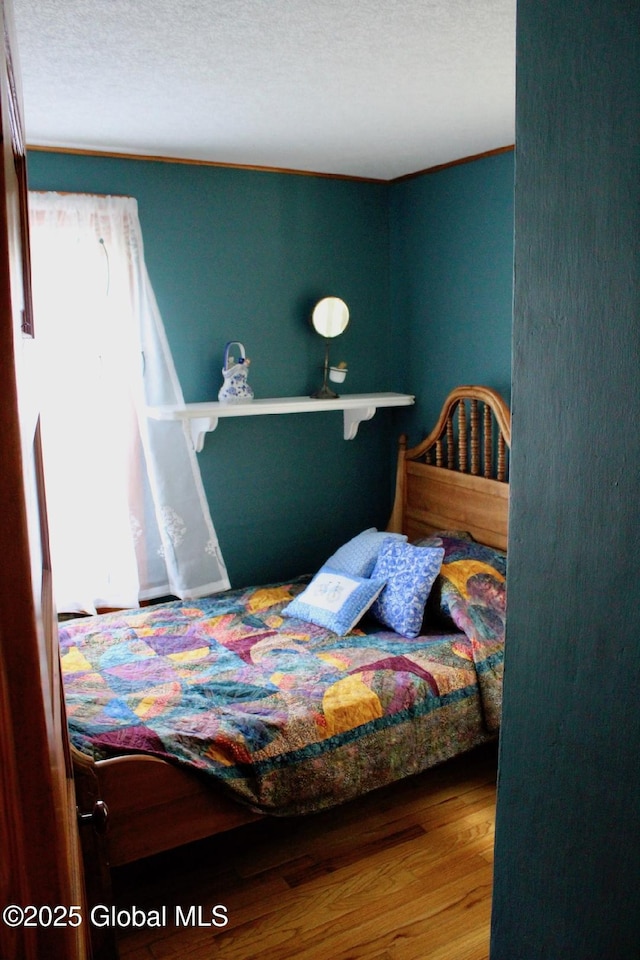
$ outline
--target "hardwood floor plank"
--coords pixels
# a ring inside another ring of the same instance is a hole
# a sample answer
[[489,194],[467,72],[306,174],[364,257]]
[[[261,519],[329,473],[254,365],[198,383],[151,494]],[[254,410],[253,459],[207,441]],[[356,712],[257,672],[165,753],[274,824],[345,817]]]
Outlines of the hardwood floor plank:
[[[389,850],[403,844],[408,843],[424,835],[426,831],[418,824],[414,824],[402,830],[389,834],[375,841],[358,845],[347,852],[337,855],[333,852],[330,856],[321,858],[315,865],[316,871],[323,873],[333,873],[353,863],[358,863],[372,856],[379,856],[383,850]],[[290,887],[298,886],[314,878],[313,871],[287,869],[283,875],[285,880]]]
[[[333,810],[303,818],[258,821],[234,832],[116,871],[114,886],[118,905],[167,905],[169,921],[165,927],[118,930],[122,960],[311,960],[487,960],[491,901],[496,767],[495,749],[483,749]],[[175,907],[201,906],[206,920],[215,904],[225,904],[230,922],[223,928],[175,925]]]
[[[326,889],[318,893],[308,888],[304,894],[277,904],[265,924],[263,918],[250,918],[230,912],[232,919],[229,930],[216,935],[217,954],[228,960],[243,960],[259,947],[268,958],[295,957],[308,953],[310,958],[318,956],[318,943],[327,958],[339,953],[346,930],[353,943],[361,945],[357,956],[369,956],[371,950],[380,951],[382,937],[391,943],[401,928],[419,923],[427,923],[466,897],[469,889],[476,890],[481,883],[490,885],[491,873],[489,866],[478,858],[458,859],[448,872],[448,882],[433,890],[438,878],[435,866],[433,876],[403,884],[391,893],[384,885],[374,886],[374,871],[365,884],[356,872],[351,882],[343,877],[342,884],[335,883],[332,897]],[[186,942],[193,944],[195,937],[181,930],[178,935],[165,940],[153,956],[171,957],[184,954]],[[198,940],[204,947],[208,941],[206,935],[199,935]]]
[[242,876],[249,877],[286,863],[292,856],[292,849],[312,857],[317,856],[327,860],[329,856],[339,857],[354,848],[354,829],[357,829],[358,846],[362,848],[363,855],[377,844],[386,842],[388,836],[415,829],[417,824],[430,831],[440,824],[456,821],[462,814],[477,809],[492,809],[495,796],[495,784],[485,785],[468,792],[464,799],[457,796],[434,799],[430,804],[425,796],[409,804],[402,802],[394,808],[385,809],[372,806],[370,811],[359,807],[357,818],[345,817],[336,826],[336,810],[330,818],[325,813],[316,818],[308,818],[302,823],[297,820],[292,829],[283,829],[280,821],[252,847],[246,849],[235,858],[235,867]]
[[[265,956],[272,960],[296,957],[300,960],[345,960],[349,957],[367,960],[384,949],[392,953],[397,944],[417,937],[418,932],[427,934],[430,939],[441,924],[449,933],[451,922],[447,923],[447,911],[468,897],[476,896],[479,889],[485,897],[490,884],[490,872],[485,865],[477,870],[462,874],[458,879],[434,891],[425,888],[424,884],[415,883],[406,897],[385,898],[382,892],[376,897],[353,898],[346,894],[347,903],[341,914],[318,916],[310,902],[306,916],[284,910],[281,915],[273,916],[268,930],[264,931],[261,940]],[[219,937],[219,956],[225,960],[245,960],[246,953],[252,954],[254,943],[251,930],[242,930],[233,938]]]

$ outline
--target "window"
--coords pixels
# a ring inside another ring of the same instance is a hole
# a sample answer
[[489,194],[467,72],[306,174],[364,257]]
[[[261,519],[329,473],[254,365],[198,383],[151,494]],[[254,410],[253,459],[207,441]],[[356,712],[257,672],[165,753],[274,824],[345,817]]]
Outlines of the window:
[[136,202],[133,198],[31,193],[29,198],[35,328],[41,358],[42,422],[53,570],[58,611],[93,611],[99,607],[136,606],[139,600],[169,594],[189,598],[228,588],[229,584],[202,485],[198,462],[183,424],[148,420],[145,414],[146,404],[181,403],[183,398],[146,268]]

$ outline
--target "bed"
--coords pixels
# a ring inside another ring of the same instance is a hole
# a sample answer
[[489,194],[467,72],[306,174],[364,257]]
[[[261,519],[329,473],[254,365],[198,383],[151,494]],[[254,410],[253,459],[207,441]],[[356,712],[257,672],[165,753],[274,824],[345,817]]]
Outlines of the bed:
[[204,598],[78,619],[60,625],[61,660],[85,857],[98,864],[102,879],[109,869],[264,817],[312,813],[417,772],[495,738],[499,727],[505,609],[510,415],[504,400],[490,388],[463,386],[450,393],[433,430],[414,448],[400,439],[394,506],[386,531],[364,531],[343,546],[312,576]]

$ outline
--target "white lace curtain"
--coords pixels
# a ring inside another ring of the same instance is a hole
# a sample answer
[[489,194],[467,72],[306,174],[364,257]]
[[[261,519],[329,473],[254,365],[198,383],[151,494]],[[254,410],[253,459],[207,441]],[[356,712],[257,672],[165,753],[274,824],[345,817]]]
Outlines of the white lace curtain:
[[145,266],[137,203],[133,198],[29,193],[35,336],[41,345],[43,401],[42,425],[53,572],[58,611],[93,611],[100,607],[130,607],[142,600],[169,594],[188,599],[227,589],[229,582],[204,493],[199,467],[186,426],[180,421],[155,421],[145,416],[147,405],[182,404],[183,398],[161,318]]

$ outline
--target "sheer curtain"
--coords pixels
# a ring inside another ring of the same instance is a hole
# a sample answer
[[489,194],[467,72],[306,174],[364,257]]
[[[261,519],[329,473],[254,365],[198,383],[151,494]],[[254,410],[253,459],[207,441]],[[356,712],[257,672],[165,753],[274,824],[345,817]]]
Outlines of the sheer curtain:
[[169,594],[188,599],[229,588],[229,581],[206,500],[197,459],[186,426],[180,421],[153,421],[145,416],[146,405],[182,404],[183,397],[146,267],[135,198],[29,193],[35,336],[41,345],[43,402],[42,427],[53,569],[58,611],[93,611],[98,607],[134,607],[142,600]]

